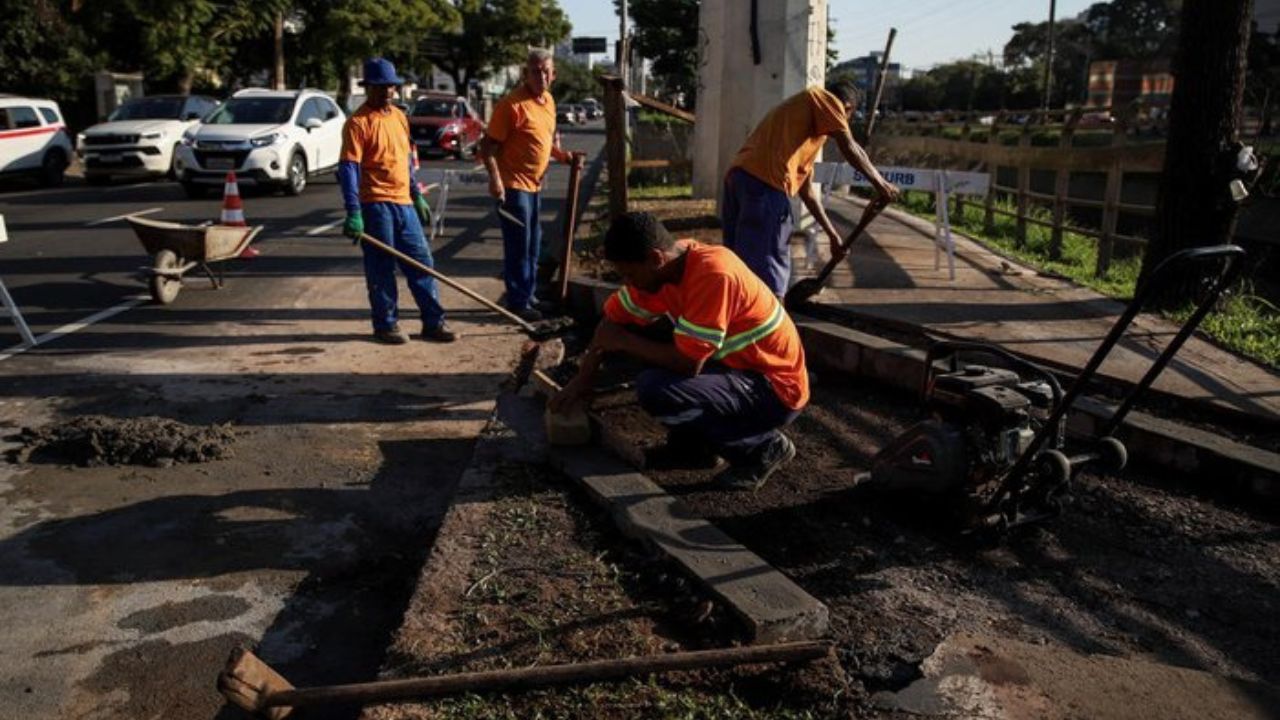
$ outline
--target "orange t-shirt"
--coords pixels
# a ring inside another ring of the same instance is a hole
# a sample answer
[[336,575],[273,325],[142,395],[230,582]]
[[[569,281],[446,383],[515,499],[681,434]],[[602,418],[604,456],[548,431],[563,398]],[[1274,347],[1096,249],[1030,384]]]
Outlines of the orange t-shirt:
[[556,106],[550,94],[544,92],[540,101],[533,96],[526,84],[521,85],[501,99],[494,109],[485,134],[502,145],[495,158],[504,186],[528,192],[537,192],[549,164],[556,125]]
[[407,116],[398,108],[391,106],[376,110],[366,105],[361,106],[344,124],[343,143],[340,160],[357,162],[360,168],[359,198],[361,203],[389,202],[399,204],[411,204],[409,181],[410,174],[409,159],[411,144]]
[[776,296],[731,250],[719,246],[703,245],[691,240],[682,240],[688,256],[680,283],[664,285],[657,293],[647,293],[626,285],[607,299],[604,310],[607,319],[622,324],[646,325],[666,314],[675,325],[674,343],[680,352],[695,360],[714,359],[731,368],[759,372],[764,375],[783,404],[792,409],[804,408],[809,398],[809,387],[803,347],[797,329]]
[[830,133],[849,130],[844,104],[833,94],[822,88],[810,87],[784,101],[768,113],[748,138],[734,159],[731,168],[738,167],[789,196],[794,196],[811,173],[818,153]]

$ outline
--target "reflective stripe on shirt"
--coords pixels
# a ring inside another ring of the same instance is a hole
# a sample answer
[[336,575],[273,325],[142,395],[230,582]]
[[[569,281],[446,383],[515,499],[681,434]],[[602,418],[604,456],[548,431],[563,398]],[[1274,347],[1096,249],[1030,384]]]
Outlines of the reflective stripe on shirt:
[[765,338],[779,328],[783,324],[784,313],[780,303],[775,302],[773,311],[768,319],[763,323],[752,329],[736,334],[725,339],[722,346],[718,345],[719,349],[712,358],[719,360],[731,354],[745,349]]

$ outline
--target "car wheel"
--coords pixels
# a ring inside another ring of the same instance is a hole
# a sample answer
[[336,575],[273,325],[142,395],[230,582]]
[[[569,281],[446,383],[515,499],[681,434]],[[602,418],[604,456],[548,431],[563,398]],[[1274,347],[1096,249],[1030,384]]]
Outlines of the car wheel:
[[172,150],[170,166],[166,177],[171,180],[178,180],[180,176],[178,165],[178,149],[181,144],[174,144]]
[[40,177],[41,184],[47,187],[56,187],[62,185],[68,162],[65,154],[61,149],[55,148],[47,152],[42,162]]
[[205,197],[206,193],[206,187],[190,181],[181,183],[184,191],[187,197],[193,199],[199,199]]
[[288,174],[284,190],[287,195],[296,196],[302,193],[306,186],[307,182],[307,171],[305,157],[299,152],[295,152],[291,157],[288,168]]

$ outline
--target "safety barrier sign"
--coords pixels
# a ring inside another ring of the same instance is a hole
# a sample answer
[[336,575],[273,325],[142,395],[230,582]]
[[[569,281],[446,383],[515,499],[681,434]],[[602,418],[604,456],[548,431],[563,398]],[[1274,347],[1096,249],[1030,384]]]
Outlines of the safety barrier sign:
[[[947,254],[950,280],[955,280],[954,243],[949,220],[948,201],[951,195],[986,196],[990,190],[991,179],[989,173],[897,167],[876,167],[886,180],[903,190],[929,192],[936,195],[936,208],[934,241],[935,249],[935,270],[940,269],[942,252]],[[812,181],[821,186],[824,201],[834,185],[846,185],[870,188],[870,183],[864,175],[847,163],[823,163],[815,163]],[[809,247],[816,248],[816,226],[810,226],[807,230]]]

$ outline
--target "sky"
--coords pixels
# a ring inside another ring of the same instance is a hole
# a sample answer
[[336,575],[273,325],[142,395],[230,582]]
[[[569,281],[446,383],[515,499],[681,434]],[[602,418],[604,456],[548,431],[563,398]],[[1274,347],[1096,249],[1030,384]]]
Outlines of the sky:
[[[910,69],[926,69],[937,64],[991,51],[999,57],[1005,43],[1012,35],[1012,26],[1018,22],[1048,20],[1049,0],[874,0],[828,0],[829,13],[836,33],[836,46],[842,61],[883,49],[890,26],[899,28],[891,59]],[[568,15],[577,36],[605,36],[611,45],[618,37],[619,24],[612,0],[558,0]],[[1073,17],[1098,0],[1057,0],[1058,18]]]

